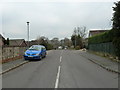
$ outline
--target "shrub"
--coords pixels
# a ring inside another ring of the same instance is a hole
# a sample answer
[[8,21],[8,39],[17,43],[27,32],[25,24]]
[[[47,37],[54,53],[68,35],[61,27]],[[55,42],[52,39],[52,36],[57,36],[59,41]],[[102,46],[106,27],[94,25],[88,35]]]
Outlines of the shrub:
[[75,49],[78,50],[80,49],[80,46],[76,46]]

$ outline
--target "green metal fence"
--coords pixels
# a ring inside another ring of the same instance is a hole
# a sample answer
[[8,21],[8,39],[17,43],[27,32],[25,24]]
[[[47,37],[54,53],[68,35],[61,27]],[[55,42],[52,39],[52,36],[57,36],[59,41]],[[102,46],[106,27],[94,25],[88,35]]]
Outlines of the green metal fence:
[[93,44],[89,44],[88,46],[89,50],[99,52],[108,53],[112,55],[115,55],[115,51],[116,49],[113,44],[112,42],[107,42],[109,43],[105,43]]

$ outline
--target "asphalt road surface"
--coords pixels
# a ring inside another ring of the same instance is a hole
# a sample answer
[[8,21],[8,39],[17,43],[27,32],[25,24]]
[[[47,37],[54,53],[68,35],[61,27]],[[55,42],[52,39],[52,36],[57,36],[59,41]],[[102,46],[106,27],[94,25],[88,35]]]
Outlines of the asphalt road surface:
[[110,72],[104,69],[90,61],[87,58],[80,56],[79,51],[71,50],[53,50],[49,52],[46,58],[45,58],[40,61],[32,61],[26,64],[7,73],[2,76],[2,84],[3,88],[118,88],[118,74]]

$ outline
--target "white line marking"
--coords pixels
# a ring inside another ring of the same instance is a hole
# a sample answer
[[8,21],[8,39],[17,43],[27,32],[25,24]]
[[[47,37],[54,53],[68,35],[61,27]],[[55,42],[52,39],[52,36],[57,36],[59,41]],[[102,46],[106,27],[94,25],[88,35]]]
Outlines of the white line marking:
[[60,63],[62,59],[62,56],[60,56]]
[[[60,73],[61,69],[61,66],[59,64],[57,75],[55,84],[55,88],[58,88],[59,82]],[[61,62],[63,50],[62,51],[60,57],[60,62]]]
[[61,67],[60,65],[58,68],[57,78],[56,76],[55,88],[58,88],[59,80]]

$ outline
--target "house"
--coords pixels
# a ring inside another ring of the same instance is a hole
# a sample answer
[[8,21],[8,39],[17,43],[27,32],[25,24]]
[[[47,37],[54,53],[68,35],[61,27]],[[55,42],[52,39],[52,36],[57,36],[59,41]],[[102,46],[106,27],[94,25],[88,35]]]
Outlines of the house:
[[28,41],[30,42],[26,41],[27,45],[29,45],[29,47],[33,45],[39,45],[37,40],[31,40],[33,41]]
[[24,39],[10,39],[9,42],[9,46],[23,46],[23,47],[27,46],[27,44]]
[[0,46],[6,45],[5,44],[5,39],[0,33]]
[[33,40],[29,42],[29,46],[35,45],[39,45],[39,42],[37,40]]
[[109,30],[90,30],[89,33],[89,37],[91,37],[98,34],[108,31]]

